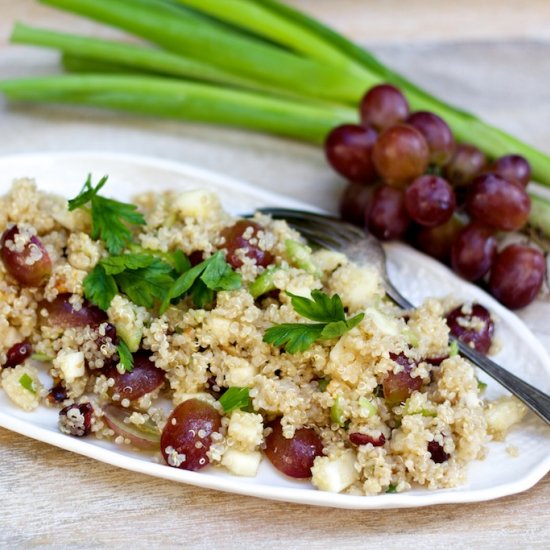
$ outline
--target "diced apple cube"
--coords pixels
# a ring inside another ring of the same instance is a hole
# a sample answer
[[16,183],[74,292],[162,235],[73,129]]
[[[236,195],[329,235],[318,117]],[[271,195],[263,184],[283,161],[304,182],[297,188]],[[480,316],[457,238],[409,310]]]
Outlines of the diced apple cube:
[[222,458],[221,464],[227,468],[232,474],[247,477],[255,477],[257,473],[262,457],[261,452],[245,452],[230,448],[225,451]]
[[67,351],[63,352],[60,352],[53,361],[53,365],[61,374],[64,380],[69,384],[73,382],[78,378],[82,377],[85,373],[85,360],[83,352],[75,351]]
[[355,467],[355,462],[356,458],[353,450],[349,449],[333,457],[317,457],[312,468],[312,482],[318,489],[329,492],[338,493],[342,491],[359,479],[359,475]]

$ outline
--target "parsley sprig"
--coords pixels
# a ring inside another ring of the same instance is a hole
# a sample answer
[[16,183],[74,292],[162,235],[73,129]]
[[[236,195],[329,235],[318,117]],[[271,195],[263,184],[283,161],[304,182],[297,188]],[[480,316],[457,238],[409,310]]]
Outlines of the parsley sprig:
[[90,203],[92,223],[91,238],[103,240],[110,254],[119,255],[132,240],[132,233],[127,225],[144,225],[145,221],[135,205],[100,196],[99,192],[107,182],[109,176],[104,176],[94,188],[90,174],[78,196],[68,202],[68,210],[72,211],[78,208],[86,208]]
[[291,303],[295,311],[301,316],[316,322],[312,323],[284,323],[268,328],[264,335],[263,341],[278,347],[282,347],[290,354],[306,351],[316,341],[338,338],[359,324],[364,317],[363,312],[347,320],[341,298],[336,294],[331,297],[325,293],[315,289],[311,294],[311,299],[287,293],[291,298]]
[[177,299],[186,294],[191,295],[195,306],[200,308],[204,307],[213,300],[215,292],[233,290],[240,288],[242,283],[240,274],[234,271],[226,261],[222,252],[218,251],[212,256],[182,274],[173,284],[166,294],[160,308],[160,314],[164,313],[172,300]]
[[171,265],[152,255],[144,254],[125,254],[118,256],[110,256],[101,260],[94,268],[84,281],[84,290],[86,298],[104,310],[108,309],[115,295],[122,291],[135,305],[152,308],[156,300],[161,301],[174,283],[173,269]]

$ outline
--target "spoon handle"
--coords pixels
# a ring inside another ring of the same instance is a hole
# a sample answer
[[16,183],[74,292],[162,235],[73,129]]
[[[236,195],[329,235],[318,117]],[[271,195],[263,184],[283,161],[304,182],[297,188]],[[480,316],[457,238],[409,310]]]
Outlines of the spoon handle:
[[550,397],[541,391],[516,376],[474,349],[455,338],[451,336],[451,340],[457,342],[460,354],[465,357],[480,368],[523,402],[545,422],[550,424]]
[[[449,339],[457,342],[459,351],[461,355],[469,360],[490,376],[517,397],[542,419],[550,425],[550,396],[522,380],[479,352],[452,336]],[[385,285],[388,296],[398,305],[404,309],[411,309],[414,307],[394,286],[390,281],[386,280]]]

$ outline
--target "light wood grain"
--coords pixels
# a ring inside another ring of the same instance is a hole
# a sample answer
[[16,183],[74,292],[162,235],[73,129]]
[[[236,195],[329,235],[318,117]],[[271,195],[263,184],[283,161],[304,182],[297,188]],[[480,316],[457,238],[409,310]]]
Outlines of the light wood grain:
[[[550,476],[527,493],[486,503],[393,511],[360,512],[324,509],[264,501],[194,488],[119,470],[0,429],[0,496],[0,548],[86,548],[328,548],[480,548],[549,548],[550,531]],[[550,64],[550,4],[545,0],[463,0],[459,3],[430,0],[292,0],[294,4],[319,16],[363,43],[370,45],[387,61],[441,95],[468,108],[541,147],[550,149]],[[36,106],[6,109],[0,105],[0,154],[46,150],[93,149],[148,154],[189,162],[225,172],[256,184],[307,199],[326,208],[333,207],[343,184],[326,169],[320,150],[278,139],[239,132],[93,111]],[[48,9],[30,0],[0,0],[0,74],[4,77],[56,70],[56,56],[33,49],[7,46],[6,42],[12,22],[18,17],[32,23],[110,35],[112,31]]]

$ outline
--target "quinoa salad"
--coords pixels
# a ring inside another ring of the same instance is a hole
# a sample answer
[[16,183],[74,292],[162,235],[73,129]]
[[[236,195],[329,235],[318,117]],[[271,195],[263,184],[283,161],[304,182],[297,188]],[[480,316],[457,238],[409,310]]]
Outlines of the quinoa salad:
[[419,487],[431,489],[457,487],[467,482],[467,465],[486,456],[490,440],[499,439],[524,417],[525,407],[509,396],[487,403],[473,366],[449,342],[450,332],[484,353],[492,351],[494,326],[489,312],[481,305],[429,299],[414,311],[401,311],[385,294],[379,274],[373,268],[357,266],[343,254],[322,249],[312,250],[300,235],[285,223],[259,213],[246,220],[225,213],[216,194],[203,190],[141,194],[128,204],[110,199],[106,177],[95,185],[89,177],[80,194],[70,200],[40,191],[33,180],[19,179],[0,201],[0,381],[4,392],[15,405],[28,412],[43,406],[59,410],[58,429],[69,437],[93,437],[147,453],[170,467],[196,471],[219,467],[237,476],[255,477],[262,461],[268,460],[281,474],[297,480],[308,479],[320,490],[360,495],[400,492]]

